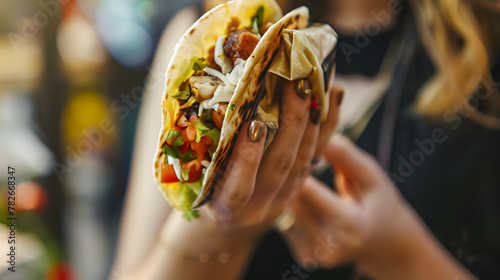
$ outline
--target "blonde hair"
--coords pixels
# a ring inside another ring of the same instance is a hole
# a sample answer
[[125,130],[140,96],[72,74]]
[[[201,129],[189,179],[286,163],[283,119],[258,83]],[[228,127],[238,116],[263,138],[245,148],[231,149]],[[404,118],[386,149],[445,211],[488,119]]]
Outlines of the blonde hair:
[[[421,114],[436,117],[455,109],[458,103],[469,108],[472,119],[485,126],[495,128],[500,128],[500,120],[495,116],[499,113],[498,98],[498,93],[490,77],[490,36],[487,21],[479,22],[479,18],[486,19],[483,2],[478,0],[417,0],[412,2],[417,18],[422,39],[436,67],[435,75],[421,90],[416,103],[416,111]],[[470,106],[467,101],[479,90],[488,91],[489,96],[486,113],[481,113]],[[499,9],[499,4],[492,4]],[[493,2],[488,2],[489,6]]]
[[[421,38],[435,65],[436,73],[421,89],[416,101],[415,108],[417,113],[433,117],[437,120],[443,120],[443,114],[457,114],[456,105],[465,106],[472,119],[486,127],[495,128],[500,128],[500,119],[498,115],[500,111],[500,98],[498,91],[490,77],[490,59],[493,55],[490,49],[492,45],[490,40],[500,36],[500,34],[492,35],[489,31],[498,32],[497,30],[489,30],[490,25],[488,21],[492,16],[487,13],[495,13],[500,14],[500,3],[488,0],[400,0],[411,2],[412,7],[415,12]],[[304,1],[294,0],[277,0],[281,5],[290,8],[304,4],[311,6],[311,12],[319,13],[326,11],[325,7],[329,0]],[[487,92],[489,97],[483,114],[469,105],[468,100],[478,91]],[[205,0],[206,9],[217,3],[226,2],[222,0]]]

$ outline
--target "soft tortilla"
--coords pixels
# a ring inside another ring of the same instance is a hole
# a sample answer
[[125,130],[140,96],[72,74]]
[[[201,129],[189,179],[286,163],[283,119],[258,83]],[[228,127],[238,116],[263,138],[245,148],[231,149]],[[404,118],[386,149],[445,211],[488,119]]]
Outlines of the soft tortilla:
[[251,56],[247,61],[243,75],[236,88],[230,103],[235,105],[232,112],[227,112],[222,129],[219,144],[212,160],[205,173],[202,188],[191,208],[196,208],[211,198],[213,192],[223,181],[221,179],[235,143],[241,126],[244,122],[249,121],[255,114],[263,92],[258,92],[263,87],[266,74],[275,56],[279,50],[283,39],[282,34],[284,29],[299,29],[307,27],[309,14],[307,8],[301,7],[289,13],[282,18],[282,13],[278,5],[273,0],[243,1],[232,1],[219,5],[201,17],[183,36],[177,45],[167,71],[166,76],[167,82],[162,104],[163,108],[162,113],[163,121],[159,139],[157,151],[154,161],[154,177],[164,196],[172,207],[185,212],[187,207],[180,205],[181,183],[166,184],[161,182],[161,164],[166,159],[162,151],[168,129],[175,126],[175,121],[180,111],[177,101],[172,102],[171,96],[190,73],[194,61],[186,61],[190,58],[207,57],[208,51],[214,44],[218,36],[226,35],[226,29],[232,17],[249,20],[241,20],[240,28],[249,25],[250,20],[260,6],[265,6],[264,21],[278,22],[270,27],[259,42]]

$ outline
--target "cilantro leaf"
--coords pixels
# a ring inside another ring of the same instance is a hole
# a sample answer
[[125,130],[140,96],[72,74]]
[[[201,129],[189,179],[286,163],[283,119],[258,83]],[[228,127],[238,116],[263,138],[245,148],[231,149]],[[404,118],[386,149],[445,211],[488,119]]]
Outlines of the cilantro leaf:
[[184,140],[182,136],[181,137],[177,137],[175,141],[173,142],[172,147],[178,147],[184,145]]
[[264,7],[262,6],[260,6],[257,11],[255,16],[251,18],[251,28],[252,28],[254,33],[259,36],[260,39],[259,25],[262,24],[264,16]]
[[[163,154],[169,156],[173,157],[174,158],[178,158],[180,157],[178,149],[176,147],[172,148],[166,144],[163,147]],[[165,161],[167,161],[167,157],[166,156]]]
[[234,103],[230,105],[229,109],[230,111],[234,111],[235,107],[235,104]]
[[255,17],[258,19],[258,24],[261,24],[263,22],[264,14],[264,6],[260,6],[258,9]]
[[184,144],[184,140],[182,136],[182,132],[176,130],[170,129],[167,134],[167,143],[173,143],[169,145],[173,147],[178,147],[183,145]]
[[196,159],[197,159],[197,155],[192,153],[192,151],[190,150],[183,155],[182,155],[180,159],[183,164],[190,162]]
[[196,219],[200,217],[199,212],[198,210],[194,210],[190,209],[192,210],[187,210],[187,211],[183,213],[183,217],[188,221],[191,221],[191,219]]

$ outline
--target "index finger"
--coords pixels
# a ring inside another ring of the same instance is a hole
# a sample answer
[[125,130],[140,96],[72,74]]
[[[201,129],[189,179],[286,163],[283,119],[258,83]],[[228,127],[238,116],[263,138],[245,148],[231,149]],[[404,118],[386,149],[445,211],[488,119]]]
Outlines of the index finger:
[[260,164],[263,152],[267,129],[266,125],[260,121],[254,120],[243,125],[234,147],[229,161],[224,174],[221,179],[217,180],[214,186],[214,199],[209,204],[209,211],[215,220],[226,222],[231,221],[235,214],[245,206],[253,195],[256,177]]

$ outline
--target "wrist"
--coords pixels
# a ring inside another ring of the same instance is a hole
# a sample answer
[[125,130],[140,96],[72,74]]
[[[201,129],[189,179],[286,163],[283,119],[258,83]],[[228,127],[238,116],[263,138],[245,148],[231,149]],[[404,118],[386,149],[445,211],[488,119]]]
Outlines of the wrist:
[[416,270],[422,269],[422,260],[434,256],[428,256],[429,252],[433,251],[436,246],[436,242],[433,237],[427,230],[416,214],[411,208],[402,205],[401,211],[395,216],[392,224],[387,226],[387,230],[383,232],[383,236],[374,239],[379,242],[374,242],[377,246],[373,246],[359,263],[361,270],[375,278],[380,279],[412,279],[409,275],[416,275]]
[[162,245],[173,257],[188,260],[198,260],[203,262],[216,261],[225,262],[241,252],[253,249],[257,243],[257,238],[248,233],[239,232],[234,228],[219,226],[214,223],[209,219],[201,217],[190,222],[186,221],[177,213],[172,213],[169,217],[162,231],[160,239]]
[[441,245],[415,214],[410,210],[409,215],[404,219],[412,223],[403,223],[405,230],[398,233],[387,239],[386,246],[380,248],[369,257],[359,262],[360,268],[363,272],[377,279],[405,279],[409,280],[430,279],[475,279],[457,262],[453,258]]
[[378,254],[376,252],[371,256],[366,258],[359,262],[360,269],[365,273],[377,279],[413,279],[411,278],[422,266],[421,262],[425,255],[425,248],[429,248],[428,241],[421,237],[421,238],[410,240],[399,240],[385,247],[388,249],[381,248]]

